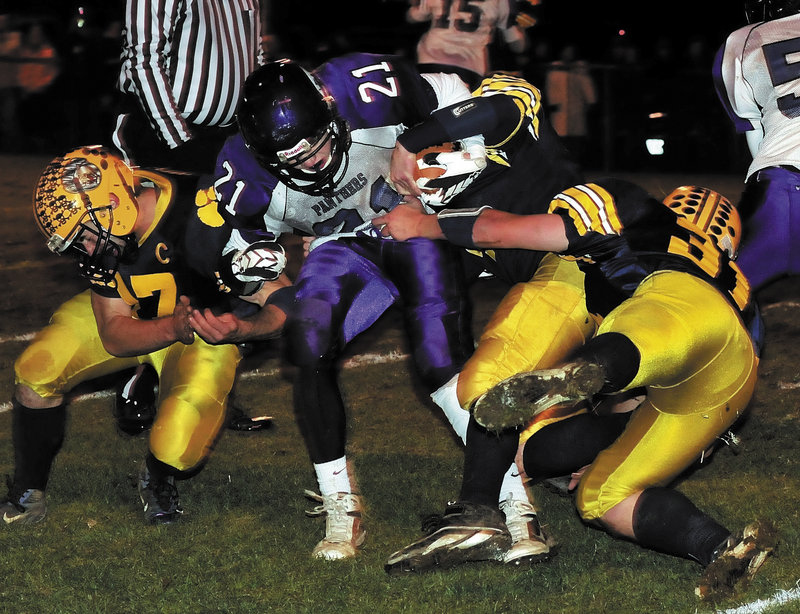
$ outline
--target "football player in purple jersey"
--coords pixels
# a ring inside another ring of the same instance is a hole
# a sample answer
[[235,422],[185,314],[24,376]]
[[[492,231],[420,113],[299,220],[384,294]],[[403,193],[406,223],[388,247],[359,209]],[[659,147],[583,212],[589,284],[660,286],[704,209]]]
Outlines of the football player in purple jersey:
[[[311,72],[289,59],[271,63],[254,71],[246,82],[238,113],[240,134],[229,139],[218,157],[215,188],[234,228],[228,249],[240,249],[259,240],[275,241],[284,232],[316,237],[295,281],[296,296],[285,328],[287,359],[295,368],[294,404],[298,422],[315,470],[320,489],[318,513],[326,516],[325,536],[314,549],[315,558],[338,559],[355,556],[365,534],[361,523],[362,502],[349,475],[346,456],[346,411],[337,380],[337,362],[348,342],[375,322],[394,303],[400,304],[416,370],[428,391],[435,390],[456,374],[473,349],[468,298],[460,266],[451,244],[423,239],[404,243],[381,237],[373,229],[370,220],[396,206],[402,199],[387,181],[391,155],[398,135],[406,126],[418,123],[435,109],[469,97],[467,87],[454,75],[420,75],[413,64],[401,58],[368,54],[352,54],[332,59]],[[482,138],[475,138],[469,147],[482,144]]]
[[[800,0],[745,0],[745,13],[749,24],[731,33],[716,55],[713,70],[714,83],[720,100],[732,121],[737,132],[745,134],[752,161],[746,173],[744,190],[737,206],[743,221],[744,233],[737,263],[749,280],[754,291],[783,276],[800,274],[800,222],[796,213],[800,203],[800,99],[797,94],[800,77],[800,64],[795,57],[800,48]],[[762,329],[757,331],[757,336],[764,335]]]

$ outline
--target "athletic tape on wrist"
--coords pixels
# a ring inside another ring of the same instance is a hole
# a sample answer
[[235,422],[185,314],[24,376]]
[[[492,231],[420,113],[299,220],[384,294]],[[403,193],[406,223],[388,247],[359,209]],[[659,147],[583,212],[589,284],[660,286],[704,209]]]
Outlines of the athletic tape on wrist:
[[476,209],[468,209],[442,210],[437,215],[439,226],[446,239],[452,243],[460,246],[474,248],[472,233],[475,224],[479,216],[483,210],[492,208],[487,205]]

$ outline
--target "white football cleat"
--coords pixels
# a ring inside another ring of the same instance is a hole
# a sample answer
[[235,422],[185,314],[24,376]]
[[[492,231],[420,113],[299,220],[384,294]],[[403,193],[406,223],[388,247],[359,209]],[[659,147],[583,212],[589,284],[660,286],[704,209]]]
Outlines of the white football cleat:
[[500,511],[505,515],[505,522],[512,539],[510,548],[502,554],[502,563],[516,566],[544,561],[555,554],[555,542],[545,534],[539,522],[536,509],[530,502],[514,498],[510,496],[499,504]]
[[326,516],[326,526],[325,537],[315,547],[312,553],[312,557],[330,560],[337,560],[355,557],[365,538],[365,532],[362,526],[362,507],[360,497],[355,494],[342,492],[323,496],[309,491],[305,491],[306,496],[322,503],[312,510],[306,511],[307,515],[313,517]]

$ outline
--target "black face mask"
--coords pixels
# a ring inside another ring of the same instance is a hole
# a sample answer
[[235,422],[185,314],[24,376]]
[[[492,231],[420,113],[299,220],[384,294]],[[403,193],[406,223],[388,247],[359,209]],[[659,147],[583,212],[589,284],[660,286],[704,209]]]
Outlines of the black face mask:
[[[138,244],[133,234],[122,237],[115,237],[106,229],[99,225],[100,231],[83,225],[70,247],[70,252],[77,258],[80,275],[96,284],[108,285],[112,282],[121,264],[128,264],[135,261],[138,249]],[[96,239],[93,249],[89,252],[80,238],[85,234],[90,234]]]

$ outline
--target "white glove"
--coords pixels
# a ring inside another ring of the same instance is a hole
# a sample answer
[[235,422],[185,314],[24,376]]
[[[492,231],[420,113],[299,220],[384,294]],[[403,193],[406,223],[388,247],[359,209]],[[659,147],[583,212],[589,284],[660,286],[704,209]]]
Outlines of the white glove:
[[285,268],[287,261],[284,249],[279,243],[264,241],[259,241],[233,254],[231,261],[231,271],[238,280],[246,282],[272,281],[278,278]]

